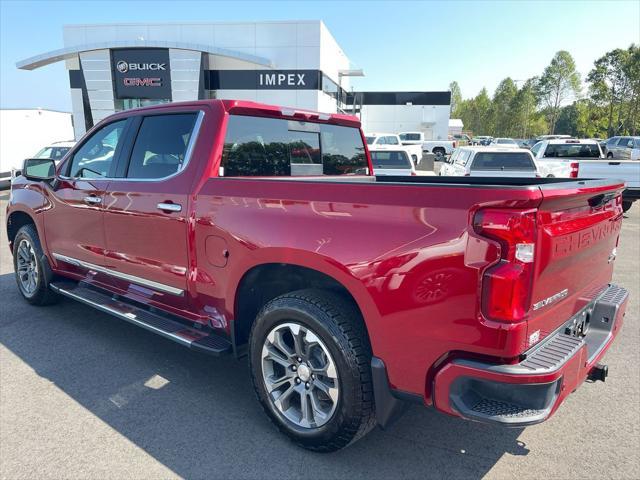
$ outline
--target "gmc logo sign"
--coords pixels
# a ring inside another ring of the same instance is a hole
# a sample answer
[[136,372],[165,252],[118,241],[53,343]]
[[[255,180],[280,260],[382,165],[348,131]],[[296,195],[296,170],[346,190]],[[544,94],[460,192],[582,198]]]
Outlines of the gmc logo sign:
[[132,86],[153,87],[161,87],[162,83],[160,78],[123,78],[123,82],[125,86]]

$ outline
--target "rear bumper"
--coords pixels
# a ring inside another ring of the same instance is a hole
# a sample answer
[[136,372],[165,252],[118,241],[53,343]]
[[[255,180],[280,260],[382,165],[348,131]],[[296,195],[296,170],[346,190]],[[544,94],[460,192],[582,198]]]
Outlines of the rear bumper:
[[[472,420],[509,426],[524,426],[542,422],[554,413],[565,398],[583,383],[605,353],[621,328],[628,297],[628,291],[611,284],[607,289],[554,333],[524,354],[519,364],[493,364],[467,359],[455,359],[439,370],[434,379],[434,404],[437,409],[448,414]],[[566,333],[567,329],[585,319],[589,322],[586,336],[576,337]]]

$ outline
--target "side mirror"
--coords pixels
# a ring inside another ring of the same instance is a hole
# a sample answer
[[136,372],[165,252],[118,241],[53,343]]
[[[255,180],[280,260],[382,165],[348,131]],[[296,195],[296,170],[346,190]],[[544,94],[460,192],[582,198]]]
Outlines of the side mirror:
[[38,181],[47,181],[55,179],[55,162],[51,159],[30,158],[25,160],[22,169],[22,175],[29,180]]

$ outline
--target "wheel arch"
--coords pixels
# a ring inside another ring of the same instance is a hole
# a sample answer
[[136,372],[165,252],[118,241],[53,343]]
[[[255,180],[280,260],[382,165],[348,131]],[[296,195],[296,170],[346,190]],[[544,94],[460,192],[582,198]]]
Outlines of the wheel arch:
[[12,210],[7,217],[6,228],[7,237],[11,248],[13,247],[13,243],[18,232],[24,225],[31,224],[35,227],[42,244],[42,236],[38,227],[38,224],[32,214],[20,209]]
[[[378,317],[378,311],[364,285],[347,270],[343,271],[337,267],[328,266],[326,262],[319,264],[294,258],[289,254],[286,259],[282,258],[278,261],[274,258],[250,266],[239,276],[232,293],[228,298],[233,298],[233,325],[232,330],[233,340],[236,346],[241,346],[247,343],[249,333],[258,312],[267,302],[280,295],[301,289],[314,288],[334,291],[354,303],[360,314],[365,327],[374,348],[372,335],[370,333],[374,319]],[[310,252],[304,252],[306,259]]]

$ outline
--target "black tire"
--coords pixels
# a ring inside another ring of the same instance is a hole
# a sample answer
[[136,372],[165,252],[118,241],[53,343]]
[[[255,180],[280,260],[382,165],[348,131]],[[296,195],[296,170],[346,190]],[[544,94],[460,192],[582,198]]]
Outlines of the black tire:
[[[36,228],[33,224],[27,224],[20,228],[13,242],[13,261],[15,276],[19,291],[25,300],[31,304],[41,306],[55,303],[60,297],[48,287],[52,275],[49,265],[42,262],[46,260],[41,246]],[[30,292],[26,290],[18,275],[18,250],[23,241],[27,241],[33,250],[35,264],[37,271],[37,277],[34,290]]]
[[[369,432],[376,424],[371,368],[371,348],[361,315],[355,305],[338,293],[323,290],[307,289],[285,294],[267,303],[258,315],[251,331],[249,356],[254,388],[264,410],[277,428],[299,446],[317,452],[332,452],[348,446]],[[262,347],[269,332],[278,325],[293,321],[309,329],[325,344],[334,360],[339,381],[339,395],[335,410],[326,424],[315,428],[303,428],[286,418],[274,405],[265,385],[262,372]]]
[[626,213],[632,206],[634,201],[624,200],[622,202],[623,213],[624,212]]
[[613,155],[611,152],[607,154],[607,159],[613,159]]
[[445,149],[444,149],[440,147],[437,147],[433,149],[432,152],[436,157],[445,157],[446,153]]
[[554,178],[556,177],[552,174],[548,174],[546,178]]

